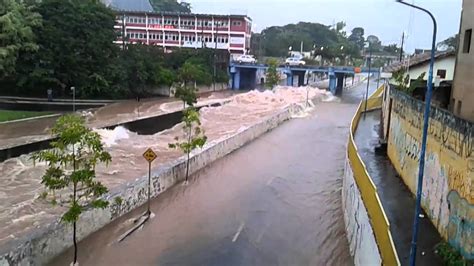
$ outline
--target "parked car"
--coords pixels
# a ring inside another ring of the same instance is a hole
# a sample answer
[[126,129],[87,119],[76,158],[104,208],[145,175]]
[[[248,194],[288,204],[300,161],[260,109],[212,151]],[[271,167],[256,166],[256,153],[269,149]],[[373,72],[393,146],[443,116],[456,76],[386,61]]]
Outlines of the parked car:
[[306,64],[306,62],[301,59],[303,58],[291,57],[289,58],[287,58],[285,62],[287,64],[285,65],[298,66],[302,66]]
[[253,64],[257,62],[257,60],[251,55],[239,55],[241,56],[237,57],[235,61],[237,61],[239,63],[249,63]]
[[288,58],[287,58],[285,62],[287,64],[285,65],[294,66],[302,66],[306,65],[306,63],[302,58],[294,57],[290,57]]

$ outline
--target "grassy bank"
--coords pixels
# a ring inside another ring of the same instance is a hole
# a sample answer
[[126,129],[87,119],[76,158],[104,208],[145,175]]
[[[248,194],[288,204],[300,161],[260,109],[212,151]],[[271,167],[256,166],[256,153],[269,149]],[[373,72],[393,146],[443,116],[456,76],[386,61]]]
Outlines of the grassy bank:
[[51,114],[50,112],[39,112],[21,111],[20,111],[0,110],[0,122],[10,121],[15,120],[33,117]]

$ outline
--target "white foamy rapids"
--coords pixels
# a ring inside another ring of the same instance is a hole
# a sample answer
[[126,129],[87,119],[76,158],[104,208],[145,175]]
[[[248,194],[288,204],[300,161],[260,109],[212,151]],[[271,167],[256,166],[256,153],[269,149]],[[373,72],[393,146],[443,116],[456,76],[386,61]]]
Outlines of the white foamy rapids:
[[122,139],[128,139],[132,133],[128,130],[126,129],[122,126],[117,126],[119,127],[115,127],[113,130],[103,129],[97,129],[93,130],[95,131],[101,136],[102,140],[102,141],[106,147],[110,147],[117,144],[117,140],[118,141]]
[[340,98],[331,94],[332,95],[329,95],[322,99],[323,102],[340,102],[341,100]]

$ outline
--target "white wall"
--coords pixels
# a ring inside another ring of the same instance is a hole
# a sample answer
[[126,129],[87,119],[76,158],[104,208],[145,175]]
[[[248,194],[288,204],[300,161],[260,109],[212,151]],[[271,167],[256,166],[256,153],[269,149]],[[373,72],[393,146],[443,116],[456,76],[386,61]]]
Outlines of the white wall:
[[[454,75],[455,63],[455,56],[453,55],[454,56],[449,56],[441,59],[435,60],[433,75],[433,79],[437,78],[436,77],[437,71],[439,69],[445,69],[446,71],[446,78],[444,79],[440,79],[440,81],[447,80],[453,80]],[[413,67],[412,66],[409,70],[410,79],[415,79],[424,72],[426,72],[424,79],[425,80],[427,80],[428,76],[429,66],[429,61],[424,64]]]
[[355,182],[351,166],[348,159],[346,157],[345,169],[343,181],[343,189],[342,193],[344,217],[345,226],[350,249],[350,253],[354,260],[354,264],[363,266],[368,265],[382,265],[382,261],[374,235],[364,203],[362,200],[359,189]]

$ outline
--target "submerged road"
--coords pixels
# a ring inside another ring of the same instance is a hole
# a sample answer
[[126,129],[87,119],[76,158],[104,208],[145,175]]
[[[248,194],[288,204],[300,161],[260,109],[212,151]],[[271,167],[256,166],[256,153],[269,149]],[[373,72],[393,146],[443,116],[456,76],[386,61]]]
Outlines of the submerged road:
[[[187,186],[177,185],[154,199],[151,207],[156,216],[138,231],[121,243],[116,243],[117,238],[130,224],[130,220],[137,216],[143,209],[135,211],[119,219],[79,243],[79,265],[353,265],[344,229],[341,201],[342,179],[349,125],[358,103],[365,90],[365,83],[349,91],[345,91],[347,102],[319,103],[308,117],[291,120],[229,155],[221,159],[194,175]],[[53,261],[51,265],[69,265],[72,259],[71,249]]]

